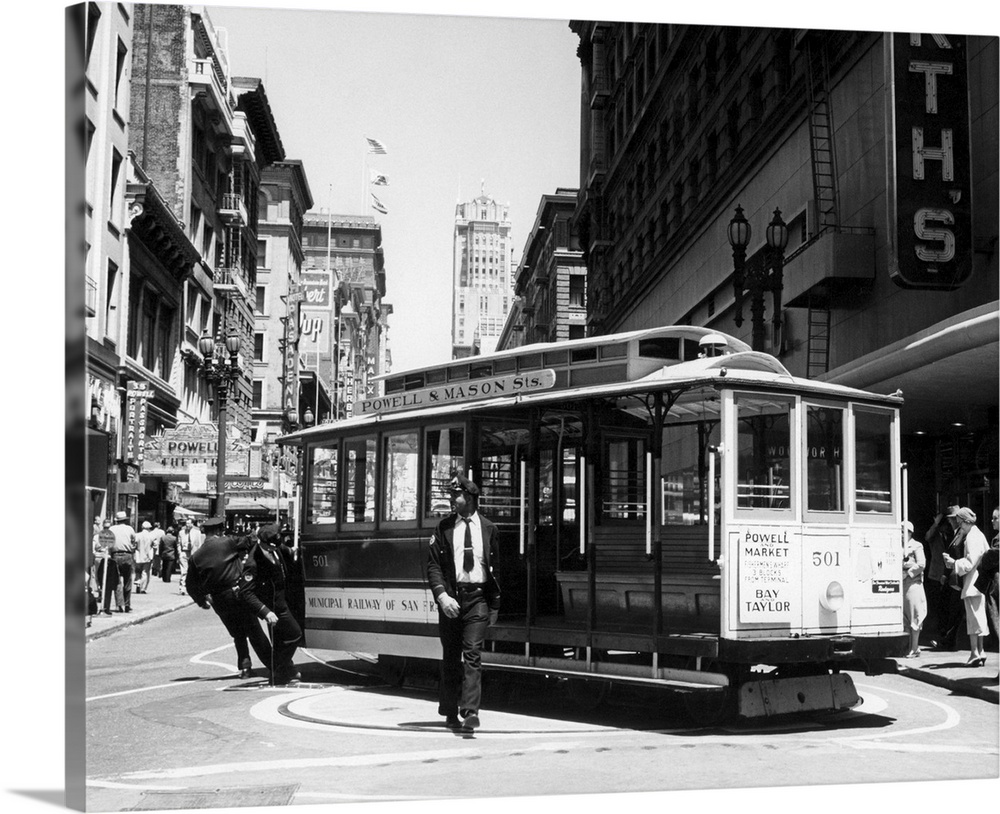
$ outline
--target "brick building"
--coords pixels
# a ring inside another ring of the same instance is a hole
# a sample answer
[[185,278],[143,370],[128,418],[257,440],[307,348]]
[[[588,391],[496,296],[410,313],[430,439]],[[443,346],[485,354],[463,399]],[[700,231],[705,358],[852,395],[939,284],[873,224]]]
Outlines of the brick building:
[[586,334],[586,288],[587,270],[573,223],[578,191],[574,189],[558,188],[554,193],[543,195],[515,275],[516,302],[510,313],[496,349],[507,349],[525,344],[583,338]]
[[675,323],[709,326],[750,341],[753,323],[738,313],[732,248],[726,235],[740,205],[752,229],[746,253],[746,277],[774,273],[764,236],[777,208],[789,229],[780,289],[767,276],[763,348],[778,356],[792,373],[887,392],[902,388],[904,456],[909,463],[910,508],[919,533],[927,528],[938,503],[956,500],[975,509],[984,528],[997,501],[998,299],[997,38],[575,21],[569,26],[580,37],[583,100],[577,224],[588,263],[588,332],[601,334]]

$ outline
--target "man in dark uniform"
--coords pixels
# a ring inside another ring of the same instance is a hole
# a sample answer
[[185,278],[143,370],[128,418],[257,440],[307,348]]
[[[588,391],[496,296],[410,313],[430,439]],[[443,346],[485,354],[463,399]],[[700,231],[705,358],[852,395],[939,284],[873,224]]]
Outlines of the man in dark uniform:
[[472,481],[456,473],[450,484],[454,512],[440,520],[431,539],[427,569],[428,582],[439,607],[439,635],[442,645],[442,660],[439,690],[439,714],[445,716],[447,727],[469,731],[478,727],[481,696],[481,652],[488,624],[496,623],[500,602],[500,590],[493,570],[499,559],[499,531],[493,523],[478,513],[479,488]]
[[248,641],[263,664],[268,667],[271,662],[271,646],[252,609],[239,595],[240,578],[243,572],[243,559],[250,547],[250,539],[222,536],[223,518],[211,518],[203,523],[207,538],[192,555],[188,563],[186,590],[199,606],[206,609],[211,607],[219,617],[232,637],[237,651],[241,678],[249,677],[252,669]]
[[273,657],[272,679],[274,684],[282,685],[299,681],[301,676],[294,666],[292,658],[297,646],[302,639],[302,630],[289,607],[287,593],[293,582],[298,565],[291,548],[283,544],[278,526],[269,524],[258,532],[258,542],[251,553],[241,580],[240,595],[244,602],[250,606],[259,618],[266,620],[271,630]]

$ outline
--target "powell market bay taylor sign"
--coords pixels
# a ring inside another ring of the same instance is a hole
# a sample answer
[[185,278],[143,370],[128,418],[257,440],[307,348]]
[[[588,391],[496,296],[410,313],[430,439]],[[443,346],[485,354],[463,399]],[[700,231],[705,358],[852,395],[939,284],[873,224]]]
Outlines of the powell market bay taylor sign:
[[[215,473],[218,454],[218,426],[212,423],[203,424],[196,422],[180,425],[156,435],[147,437],[145,443],[144,474],[170,476],[187,476],[190,464],[206,464],[210,473]],[[248,475],[249,459],[249,441],[230,436],[227,440],[226,451],[226,473],[234,475]]]

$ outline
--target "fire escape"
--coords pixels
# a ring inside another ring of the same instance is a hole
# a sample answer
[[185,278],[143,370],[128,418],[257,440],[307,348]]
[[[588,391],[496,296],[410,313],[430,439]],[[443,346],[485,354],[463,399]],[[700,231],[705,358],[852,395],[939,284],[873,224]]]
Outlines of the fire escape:
[[[807,80],[808,120],[813,187],[813,203],[815,214],[815,234],[819,235],[828,230],[836,232],[840,229],[838,200],[835,131],[829,92],[830,84],[828,56],[824,38],[809,36],[805,41]],[[828,371],[830,358],[830,305],[827,297],[816,292],[809,295],[808,316],[807,376],[813,378]]]

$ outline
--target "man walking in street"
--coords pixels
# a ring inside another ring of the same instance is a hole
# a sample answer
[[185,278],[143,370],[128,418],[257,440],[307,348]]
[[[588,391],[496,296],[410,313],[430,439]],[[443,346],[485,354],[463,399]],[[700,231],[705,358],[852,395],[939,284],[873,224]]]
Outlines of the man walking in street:
[[157,521],[153,521],[150,535],[152,542],[152,554],[151,577],[159,576],[161,563],[159,552],[159,544],[165,533]]
[[480,725],[479,714],[481,695],[481,652],[488,624],[496,623],[500,602],[500,590],[493,570],[499,559],[499,531],[493,523],[478,513],[479,488],[472,481],[456,473],[452,479],[450,487],[454,511],[439,522],[431,538],[427,570],[428,582],[439,608],[439,635],[443,649],[439,693],[439,714],[443,715],[449,728],[470,731]]
[[[194,524],[193,520],[189,518],[178,535],[179,545],[179,556],[177,564],[179,568],[179,594],[186,593],[185,586],[189,560],[191,556],[199,547],[203,540],[201,532]],[[204,524],[208,527],[208,521]]]
[[134,578],[134,586],[136,594],[142,594],[146,593],[150,577],[153,551],[152,524],[148,521],[144,521],[140,530],[136,536],[136,547],[134,557],[135,561]]
[[[117,608],[118,612],[131,612],[131,596],[135,564],[134,555],[136,547],[136,533],[133,527],[128,523],[128,514],[124,511],[118,511],[115,516],[115,521],[110,528],[115,537],[115,541],[111,547],[111,567],[117,571],[118,577],[118,585],[121,591],[121,599]],[[112,592],[117,595],[118,591],[107,590],[104,599],[104,607],[105,613],[110,613],[110,601]]]
[[278,525],[269,525],[259,530],[257,545],[251,551],[241,582],[240,595],[250,606],[259,618],[266,620],[270,627],[274,663],[272,673],[272,683],[279,685],[297,682],[301,677],[293,663],[293,655],[302,638],[302,631],[289,606],[286,595],[291,585],[296,582],[294,572],[299,566],[290,548],[282,543]]
[[239,596],[244,557],[248,552],[251,543],[248,538],[239,538],[222,535],[224,519],[212,518],[203,522],[209,537],[198,546],[187,565],[187,592],[198,605],[205,609],[212,607],[232,637],[236,649],[241,678],[249,677],[252,667],[249,652],[248,641],[263,664],[268,667],[271,663],[271,646],[258,621],[253,608]]

